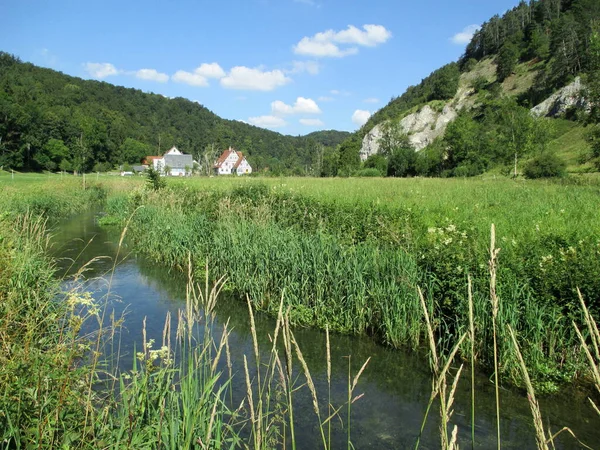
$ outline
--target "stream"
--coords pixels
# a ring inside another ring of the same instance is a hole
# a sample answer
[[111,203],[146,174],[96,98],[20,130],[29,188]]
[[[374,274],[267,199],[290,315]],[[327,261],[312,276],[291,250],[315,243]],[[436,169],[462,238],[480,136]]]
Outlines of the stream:
[[[145,317],[148,336],[160,343],[167,311],[176,319],[178,310],[185,306],[186,279],[183,274],[151,262],[124,245],[113,273],[113,265],[121,230],[103,228],[97,224],[98,212],[91,211],[57,223],[53,232],[52,256],[57,257],[58,275],[69,277],[91,260],[84,273],[86,289],[92,291],[95,298],[104,298],[110,281],[109,309],[118,317],[125,313],[125,327],[121,332],[121,368],[130,368],[135,346],[141,349],[142,323]],[[332,401],[334,405],[342,405],[347,397],[349,355],[351,355],[352,377],[368,357],[372,358],[359,381],[355,394],[365,393],[352,407],[351,437],[355,448],[395,449],[414,448],[431,390],[431,375],[426,354],[390,349],[377,344],[369,337],[331,334],[332,375]],[[545,427],[555,432],[567,425],[581,441],[592,447],[600,443],[600,419],[590,406],[584,394],[569,388],[559,394],[539,399]],[[239,398],[244,395],[243,355],[253,355],[249,318],[246,302],[231,295],[222,294],[216,309],[216,324],[221,327],[229,320],[232,331],[230,339],[234,369],[233,396]],[[504,449],[536,448],[533,423],[525,394],[504,387],[501,391],[501,435]],[[496,448],[496,428],[494,387],[490,379],[477,372],[476,385],[475,441],[477,449]],[[326,403],[327,386],[325,333],[317,329],[298,328],[293,331],[309,367],[321,401]],[[305,387],[294,394],[296,437],[299,449],[319,448],[321,442],[309,392]],[[458,388],[451,423],[459,426],[459,441],[461,448],[470,448],[471,395],[470,384],[471,375],[465,366]],[[439,449],[439,408],[436,402],[430,412],[420,449]],[[262,351],[270,350],[269,337],[275,327],[275,319],[256,313],[256,324],[259,343]],[[345,430],[337,418],[333,422],[332,448],[346,447]],[[565,433],[555,441],[557,449],[583,448]]]

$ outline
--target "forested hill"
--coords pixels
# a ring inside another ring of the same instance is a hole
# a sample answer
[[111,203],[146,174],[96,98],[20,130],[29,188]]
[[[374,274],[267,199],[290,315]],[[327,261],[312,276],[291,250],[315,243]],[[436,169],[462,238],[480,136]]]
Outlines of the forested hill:
[[[500,166],[503,171],[510,169],[516,176],[518,159],[547,161],[552,160],[557,172],[564,165],[575,171],[600,169],[600,0],[532,0],[522,2],[501,16],[496,15],[481,25],[466,48],[462,57],[438,69],[373,114],[363,127],[343,142],[332,157],[326,154],[325,162],[334,161],[338,165],[325,165],[330,174],[351,174],[364,169],[371,173],[392,176],[463,176],[476,175]],[[579,76],[582,88],[574,97],[584,95],[585,101],[573,101],[562,114],[562,122],[532,117],[529,110],[560,89],[572,83]],[[358,152],[369,157],[362,164]]]
[[170,99],[160,95],[112,85],[108,83],[81,79],[23,62],[7,53],[0,52],[0,167],[27,170],[103,170],[124,163],[138,163],[143,156],[162,152],[175,145],[198,160],[211,159],[214,155],[204,158],[205,152],[217,153],[231,146],[245,153],[256,170],[269,170],[275,173],[310,173],[315,171],[324,146],[337,146],[349,133],[330,131],[316,132],[304,137],[286,136],[241,122],[223,119],[201,105],[183,98]]
[[533,0],[529,2],[522,1],[502,16],[496,15],[483,24],[467,46],[464,54],[457,63],[451,63],[435,71],[415,86],[411,86],[399,97],[395,97],[384,107],[375,113],[359,132],[361,137],[377,124],[385,120],[399,117],[413,107],[434,100],[447,100],[453,98],[458,88],[460,73],[470,71],[477,62],[485,58],[493,58],[497,66],[497,81],[501,82],[511,74],[519,62],[534,62],[539,69],[531,87],[517,99],[524,106],[534,106],[554,91],[563,86],[577,74],[588,72],[593,69],[592,36],[600,28],[600,0]]

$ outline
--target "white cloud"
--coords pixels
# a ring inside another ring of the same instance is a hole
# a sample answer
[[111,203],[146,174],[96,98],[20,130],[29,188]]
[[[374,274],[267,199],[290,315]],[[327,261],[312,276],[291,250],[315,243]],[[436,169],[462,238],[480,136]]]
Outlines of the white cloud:
[[154,69],[141,69],[135,72],[136,78],[164,83],[168,81],[169,77],[167,74],[158,72]]
[[203,63],[199,67],[195,69],[194,73],[202,76],[208,78],[212,78],[219,79],[225,77],[225,72],[218,63]]
[[377,98],[371,97],[372,98],[368,98],[364,100],[362,100],[366,103],[378,103],[381,101]]
[[370,111],[365,110],[361,110],[357,109],[353,114],[352,117],[352,122],[357,125],[360,126],[364,125],[370,117],[371,115]]
[[319,114],[322,112],[317,104],[314,100],[307,98],[302,97],[298,97],[293,105],[289,105],[279,100],[277,100],[271,103],[271,110],[274,115],[303,114]]
[[264,115],[266,116],[250,117],[247,122],[258,127],[269,128],[277,128],[282,127],[287,125],[287,122],[282,118],[270,115]]
[[[311,37],[305,36],[293,47],[295,54],[309,55],[317,57],[342,57],[358,53],[358,46],[373,47],[386,42],[392,36],[391,32],[381,25],[368,24],[363,26],[362,30],[350,24],[347,29],[339,31],[329,30],[317,33]],[[351,46],[342,48],[337,44],[344,44]]]
[[288,70],[287,72],[292,74],[297,73],[301,73],[306,72],[312,75],[317,75],[320,70],[320,64],[316,61],[309,60],[307,61],[292,61],[292,69]]
[[320,127],[324,126],[324,122],[323,122],[319,119],[308,119],[304,118],[306,119],[300,119],[299,121],[302,125],[314,127]]
[[459,45],[463,45],[468,44],[471,40],[475,32],[480,29],[479,25],[474,24],[466,26],[461,32],[455,34],[451,39],[452,43]]
[[84,68],[92,77],[100,79],[110,76],[118,75],[120,71],[116,69],[115,65],[108,63],[93,63],[89,62],[84,64]]
[[179,70],[171,77],[173,81],[180,83],[189,84],[187,85],[205,87],[209,85],[208,81],[206,77],[196,73],[186,72],[188,71]]
[[219,81],[224,88],[235,89],[270,91],[278,87],[282,86],[292,81],[291,78],[287,77],[281,70],[264,71],[259,68],[250,68],[243,66],[236,66],[231,69],[229,73]]
[[334,101],[334,98],[332,97],[324,96],[320,96],[317,101],[326,102]]
[[177,71],[172,77],[173,81],[190,85],[204,87],[209,86],[208,78],[213,78],[217,79],[225,77],[225,72],[218,63],[203,63],[192,72],[189,72],[181,70]]

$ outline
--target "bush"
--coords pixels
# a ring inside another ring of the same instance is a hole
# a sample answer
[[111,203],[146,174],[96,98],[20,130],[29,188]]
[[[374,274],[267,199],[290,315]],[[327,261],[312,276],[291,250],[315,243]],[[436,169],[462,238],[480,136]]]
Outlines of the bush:
[[353,176],[360,177],[379,177],[383,176],[379,169],[373,168],[366,168],[356,171]]
[[566,162],[554,154],[550,153],[548,154],[542,154],[529,161],[524,167],[523,172],[525,177],[529,179],[543,178],[560,177],[565,175],[566,167]]

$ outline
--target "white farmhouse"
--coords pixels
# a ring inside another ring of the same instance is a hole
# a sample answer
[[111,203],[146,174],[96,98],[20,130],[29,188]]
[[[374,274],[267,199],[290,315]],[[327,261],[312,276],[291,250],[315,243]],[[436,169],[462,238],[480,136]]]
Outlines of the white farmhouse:
[[226,149],[217,160],[213,167],[216,175],[228,175],[235,174],[240,175],[252,173],[252,168],[244,156],[242,152],[236,151],[230,147],[227,151]]
[[[146,157],[146,163],[152,163],[154,169],[163,175],[178,176],[185,176],[190,174],[188,173],[192,170],[193,164],[193,159],[192,155],[183,154],[175,147],[173,147],[162,156],[150,156]],[[168,168],[168,173],[164,170]]]

